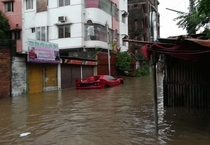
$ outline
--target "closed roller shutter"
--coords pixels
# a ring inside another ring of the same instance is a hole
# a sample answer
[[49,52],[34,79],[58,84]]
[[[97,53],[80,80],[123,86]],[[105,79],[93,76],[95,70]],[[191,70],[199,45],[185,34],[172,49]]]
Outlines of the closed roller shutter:
[[93,69],[94,71],[93,66],[82,66],[83,74],[83,78],[86,78],[93,75],[94,73]]
[[76,79],[80,79],[81,77],[81,66],[79,65],[71,65],[72,79],[71,83],[71,87],[75,87],[75,83]]
[[46,65],[45,66],[45,87],[56,86],[57,86],[57,65],[53,64],[48,64]]
[[66,88],[70,88],[71,86],[71,66],[70,65],[62,64],[61,67],[61,88],[64,88],[62,89]]
[[32,63],[28,64],[28,90],[29,94],[38,93],[43,92],[43,79],[42,68],[42,64],[35,64]]

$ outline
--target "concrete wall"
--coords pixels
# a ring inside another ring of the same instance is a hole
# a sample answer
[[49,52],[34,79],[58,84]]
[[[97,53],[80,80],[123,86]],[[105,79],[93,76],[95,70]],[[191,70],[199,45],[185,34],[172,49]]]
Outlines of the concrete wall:
[[120,42],[121,51],[127,51],[128,49],[128,42],[125,42],[125,45],[123,45],[123,41],[122,40],[125,35],[128,35],[128,17],[126,17],[126,20],[124,24],[122,21],[122,15],[123,11],[124,11],[128,12],[128,8],[126,7],[128,7],[127,0],[121,0],[120,4],[119,2],[119,7],[120,11],[119,12],[120,17],[119,19],[120,33],[121,35],[119,36]]
[[24,94],[26,94],[27,86],[26,75],[27,77],[26,72],[26,60],[24,56],[20,57],[13,57],[12,64],[12,96],[16,96]]

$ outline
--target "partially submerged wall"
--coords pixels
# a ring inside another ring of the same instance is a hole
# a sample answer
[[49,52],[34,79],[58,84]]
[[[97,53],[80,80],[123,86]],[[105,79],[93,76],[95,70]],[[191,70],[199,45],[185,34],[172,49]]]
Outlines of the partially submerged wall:
[[26,87],[27,85],[26,76],[27,76],[26,73],[26,58],[24,57],[13,57],[12,64],[12,96],[17,96],[21,95],[26,94],[26,89],[27,91]]

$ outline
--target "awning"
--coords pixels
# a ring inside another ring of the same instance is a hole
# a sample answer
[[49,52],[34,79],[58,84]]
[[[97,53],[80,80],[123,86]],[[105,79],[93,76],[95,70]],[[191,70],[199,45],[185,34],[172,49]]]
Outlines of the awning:
[[[185,38],[181,36],[177,38],[168,38],[164,39],[162,38],[158,39],[158,42],[148,42],[142,41],[143,47],[141,47],[141,50],[143,54],[148,60],[150,59],[150,55],[154,52],[156,52],[160,54],[165,54],[170,55],[177,58],[186,60],[197,61],[203,59],[210,59],[210,39],[206,40],[191,38]],[[130,42],[136,42],[134,41],[127,41]],[[138,42],[137,40],[137,43],[141,43],[140,41]]]

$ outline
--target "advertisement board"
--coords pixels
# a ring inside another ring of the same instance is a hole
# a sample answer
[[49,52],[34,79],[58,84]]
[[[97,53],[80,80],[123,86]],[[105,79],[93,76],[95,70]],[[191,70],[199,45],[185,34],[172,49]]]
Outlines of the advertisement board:
[[40,41],[36,40],[28,39],[28,62],[32,62],[45,63],[60,63],[60,56],[59,51],[58,44],[48,42]]
[[64,58],[63,63],[68,64],[81,65],[97,65],[97,62],[95,61],[79,60],[71,59],[65,59]]

